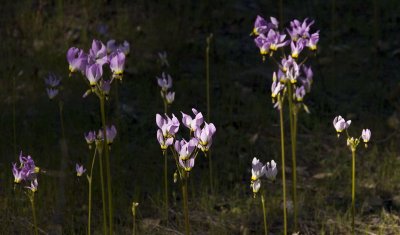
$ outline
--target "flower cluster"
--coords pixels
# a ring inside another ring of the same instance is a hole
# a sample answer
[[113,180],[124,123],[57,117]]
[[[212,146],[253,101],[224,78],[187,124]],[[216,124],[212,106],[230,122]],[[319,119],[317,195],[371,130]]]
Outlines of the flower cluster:
[[[99,129],[97,133],[95,132],[97,131],[90,131],[84,134],[84,137],[88,145],[89,149],[91,149],[94,142],[96,145],[96,146],[100,144],[104,141],[104,137],[103,133],[104,133],[103,129]],[[117,134],[117,131],[115,126],[113,125],[109,126],[106,126],[106,135],[107,143],[110,147],[111,146]]]
[[158,114],[156,116],[156,123],[159,129],[157,131],[157,139],[162,150],[166,151],[170,145],[176,159],[178,165],[186,172],[190,172],[194,165],[199,150],[206,154],[211,146],[216,129],[213,123],[204,122],[202,113],[193,108],[192,111],[195,116],[193,117],[182,112],[182,122],[190,131],[190,140],[188,141],[184,139],[178,140],[176,138],[176,134],[179,130],[180,122],[173,113],[171,118],[165,113],[165,118]]
[[17,163],[13,163],[12,166],[12,171],[14,178],[14,183],[18,184],[22,182],[26,182],[28,186],[24,187],[34,192],[36,192],[38,187],[37,174],[39,173],[40,169],[40,168],[36,166],[34,161],[31,156],[24,156],[21,151],[19,158],[20,164],[21,165],[17,166]]
[[172,88],[172,79],[170,75],[164,72],[163,72],[161,76],[162,77],[157,77],[157,82],[159,86],[161,89],[160,94],[165,103],[169,105],[172,104],[175,98],[175,92],[168,91],[170,90],[168,89]]
[[260,190],[261,184],[261,179],[264,175],[267,179],[271,180],[275,180],[275,178],[277,174],[276,162],[272,159],[271,162],[267,162],[264,166],[255,156],[252,161],[252,171],[251,169],[252,174],[251,179],[251,183],[250,187],[252,188],[254,195],[255,196],[258,192]]
[[53,73],[49,73],[47,77],[44,79],[45,81],[46,88],[47,94],[50,100],[51,100],[56,96],[58,95],[59,91],[59,87],[61,83],[61,77]]
[[[84,97],[93,92],[99,95],[103,95],[107,96],[110,90],[110,86],[114,78],[122,81],[122,77],[124,70],[126,56],[129,51],[129,43],[125,41],[122,45],[117,45],[114,40],[110,40],[107,44],[107,48],[100,40],[93,40],[89,53],[84,52],[84,50],[74,47],[70,48],[67,53],[67,60],[69,64],[69,69],[71,73],[79,71],[85,76],[91,88],[84,94]],[[112,78],[108,80],[103,79],[103,66],[107,64],[112,74]]]
[[368,147],[367,144],[370,140],[371,136],[371,131],[368,129],[363,129],[361,135],[357,138],[349,136],[347,129],[348,129],[351,123],[351,120],[347,120],[343,119],[340,115],[336,117],[335,117],[333,121],[333,125],[337,133],[337,136],[340,137],[340,133],[342,133],[345,129],[347,136],[347,145],[350,149],[351,151],[355,151],[358,145],[361,141],[362,138],[366,148]]
[[273,73],[273,82],[271,88],[271,95],[274,106],[280,108],[278,102],[276,102],[278,97],[283,98],[283,95],[287,93],[288,85],[292,84],[293,91],[290,92],[293,97],[288,97],[291,99],[297,104],[296,107],[303,107],[308,113],[308,108],[302,102],[306,93],[310,92],[313,79],[313,73],[311,67],[307,67],[304,63],[307,57],[300,63],[297,61],[305,48],[309,48],[312,51],[316,51],[319,38],[319,31],[312,33],[310,32],[310,28],[314,23],[314,21],[308,22],[308,18],[301,22],[296,19],[290,22],[290,27],[286,29],[287,34],[278,30],[279,24],[275,17],[270,17],[270,21],[266,21],[262,16],[257,16],[254,26],[252,35],[256,35],[255,43],[264,59],[266,55],[273,57],[273,53],[279,48],[283,48],[290,45],[290,52],[287,57],[284,53],[282,56],[281,61],[277,62],[279,67],[278,71]]

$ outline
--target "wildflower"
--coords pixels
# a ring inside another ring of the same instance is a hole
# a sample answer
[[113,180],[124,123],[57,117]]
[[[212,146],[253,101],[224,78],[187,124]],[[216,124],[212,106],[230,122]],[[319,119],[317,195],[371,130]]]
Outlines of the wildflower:
[[207,152],[209,149],[212,143],[212,138],[216,131],[216,129],[213,123],[208,124],[208,123],[205,122],[205,124],[203,128],[202,129],[198,128],[195,132],[195,137],[197,138],[199,147],[203,152]]
[[97,82],[101,77],[103,73],[103,71],[102,66],[96,63],[91,65],[86,68],[86,76],[89,82],[91,87],[94,88],[97,83]]
[[58,89],[54,88],[50,87],[52,88],[46,88],[47,94],[50,100],[51,100],[56,96],[58,95],[59,91]]
[[277,176],[277,171],[276,162],[273,160],[270,161],[272,162],[267,162],[265,168],[266,169],[265,172],[266,177],[271,180],[275,180],[276,174]]
[[287,30],[293,41],[296,41],[301,38],[305,39],[309,38],[309,36],[310,26],[314,24],[314,20],[309,23],[307,23],[307,19],[308,21],[307,17],[302,23],[298,20],[296,19],[290,22],[291,29],[287,29]]
[[88,58],[86,54],[83,51],[83,50],[73,47],[71,47],[67,52],[67,60],[69,64],[69,69],[71,73],[76,71],[80,71],[84,74],[85,70],[87,63]]
[[190,172],[193,167],[194,167],[195,160],[196,159],[192,157],[186,160],[181,159],[183,158],[179,158],[179,163],[182,168],[187,172]]
[[95,62],[101,66],[106,63],[107,63],[108,59],[107,58],[107,50],[105,46],[101,41],[97,40],[94,39],[92,42],[92,46],[89,52],[90,57],[95,60]]
[[76,163],[76,172],[78,177],[81,177],[86,171],[86,169],[84,169],[83,165],[78,165],[80,164]]
[[271,43],[268,39],[264,34],[260,34],[259,36],[254,39],[254,41],[256,45],[260,50],[260,54],[264,56],[265,55],[269,54],[270,47]]
[[[274,81],[271,86],[271,96],[274,100],[281,90],[283,90],[284,86],[283,84],[277,81]],[[274,71],[274,75],[272,76],[276,76]]]
[[162,150],[166,150],[169,146],[173,144],[174,137],[173,139],[172,137],[166,138],[164,137],[161,130],[159,128],[157,131],[157,139],[159,143]]
[[285,41],[283,40],[287,37],[286,36],[285,34],[278,34],[280,33],[274,30],[270,29],[267,35],[267,39],[270,43],[270,50],[275,51],[279,48],[284,46],[288,45],[289,41]]
[[312,34],[309,40],[308,39],[307,47],[311,49],[309,50],[315,51],[317,48],[317,44],[319,40],[319,31],[316,31],[318,32]]
[[111,88],[111,80],[101,80],[100,83],[100,88],[103,93],[104,94],[107,99]]
[[299,55],[303,49],[304,48],[304,44],[301,42],[304,40],[299,40],[295,42],[292,41],[291,44],[291,56],[296,59],[297,59]]
[[360,140],[358,138],[350,137],[348,138],[347,139],[347,146],[352,150],[350,151],[355,151],[357,147],[360,142]]
[[176,140],[174,145],[175,149],[179,155],[179,159],[184,160],[188,160],[191,156],[193,153],[193,152],[198,144],[198,143],[197,139],[193,138],[188,142],[183,139],[180,141]]
[[159,58],[161,63],[161,66],[169,67],[169,63],[167,57],[167,52],[163,51],[164,52],[159,52],[158,55]]
[[305,97],[306,92],[304,86],[300,86],[302,87],[297,87],[295,91],[294,98],[295,98],[297,102],[302,102],[303,100],[304,95]]
[[255,156],[252,161],[252,174],[251,179],[252,181],[256,181],[266,173],[266,166],[264,166]]
[[109,56],[110,68],[113,74],[113,77],[118,79],[122,80],[122,75],[124,71],[125,59],[125,54],[122,52],[121,52],[118,51],[113,53]]
[[335,117],[333,121],[334,128],[335,128],[338,134],[338,138],[341,132],[349,127],[351,123],[351,120],[345,121],[340,115],[336,117]]
[[259,190],[261,186],[261,181],[260,179],[256,179],[258,180],[251,181],[251,183],[250,187],[252,188],[254,195],[255,198],[255,194],[258,193]]
[[117,132],[117,131],[114,125],[110,125],[112,126],[107,126],[106,129],[107,144],[110,145],[112,144],[114,139],[115,139]]
[[193,118],[190,116],[182,112],[182,123],[188,128],[192,131],[194,132],[203,124],[204,120],[202,113],[197,111],[196,109],[192,108],[192,112],[194,113],[195,117]]
[[164,137],[169,137],[173,136],[178,132],[180,124],[178,120],[174,114],[172,114],[172,119],[168,117],[169,116],[165,114],[166,118],[165,120],[161,115],[157,114],[156,115],[156,123],[162,132]]
[[270,17],[270,21],[272,22],[267,22],[264,18],[258,15],[255,21],[253,30],[252,34],[257,35],[263,34],[267,32],[271,29],[278,29],[278,24],[279,24],[276,18],[272,17]]
[[93,142],[96,140],[96,132],[94,131],[89,131],[88,133],[84,134],[85,139],[89,147],[90,150],[92,147]]
[[157,79],[158,85],[163,89],[161,90],[165,92],[172,87],[172,79],[170,75],[163,72],[161,77],[157,77]]
[[305,89],[306,92],[310,92],[312,83],[313,83],[313,72],[310,65],[310,67],[303,65],[302,66],[301,75],[300,75],[298,80],[300,80]]
[[175,92],[169,92],[165,95],[165,99],[167,103],[168,104],[172,104],[174,100],[175,96]]
[[38,183],[37,179],[33,179],[35,180],[31,181],[31,185],[29,186],[24,187],[28,189],[29,189],[34,193],[37,191],[38,187]]
[[371,131],[368,129],[363,129],[362,132],[361,138],[362,136],[362,138],[366,148],[368,147],[367,144],[369,142],[371,135]]
[[14,183],[20,183],[23,179],[24,181],[24,172],[22,170],[18,169],[18,166],[17,168],[16,163],[11,164],[13,165],[12,171],[14,178]]
[[53,88],[55,88],[60,85],[61,79],[62,78],[53,73],[49,73],[49,74],[45,79],[45,84],[50,87]]

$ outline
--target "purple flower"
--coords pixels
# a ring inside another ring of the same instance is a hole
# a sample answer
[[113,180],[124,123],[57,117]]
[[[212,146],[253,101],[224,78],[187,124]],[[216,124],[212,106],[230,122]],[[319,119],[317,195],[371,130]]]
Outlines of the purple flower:
[[85,70],[87,63],[88,57],[83,51],[83,50],[73,47],[71,47],[67,52],[67,60],[69,64],[69,69],[71,73],[76,71],[80,71],[84,74]]
[[180,141],[176,140],[174,145],[175,149],[179,155],[179,159],[184,160],[186,160],[192,157],[193,152],[197,146],[198,144],[198,140],[194,138],[193,138],[188,142],[183,139]]
[[258,180],[260,178],[264,175],[266,171],[266,167],[259,161],[260,160],[254,157],[252,161],[252,168],[251,172],[252,172],[251,180],[254,181]]
[[82,176],[84,172],[85,174],[86,170],[87,169],[84,169],[83,165],[78,165],[80,164],[76,163],[76,172],[78,177]]
[[106,97],[108,97],[111,87],[111,80],[101,80],[100,83],[100,87],[103,93]]
[[351,123],[351,120],[345,121],[345,119],[343,119],[340,115],[336,117],[335,117],[333,121],[334,128],[335,128],[338,134],[341,133],[341,132],[349,127]]
[[287,29],[287,30],[293,41],[296,41],[301,38],[306,39],[307,39],[311,36],[309,34],[310,26],[314,24],[314,20],[309,23],[307,23],[307,19],[308,21],[307,17],[302,23],[298,20],[296,19],[290,22],[291,29]]
[[50,87],[53,88],[54,88],[60,85],[61,79],[61,77],[56,75],[57,74],[52,73],[48,73],[50,74],[45,78],[45,84]]
[[[276,80],[272,83],[271,88],[271,96],[273,99],[277,97],[277,96],[284,88],[284,87],[283,83],[280,82],[275,79],[273,80]],[[276,73],[274,71],[273,77],[276,77]]]
[[172,79],[170,75],[163,72],[161,77],[157,77],[157,81],[158,85],[162,88],[162,91],[166,91],[172,87]]
[[190,116],[182,112],[182,123],[188,128],[192,131],[194,132],[202,125],[204,121],[202,113],[197,111],[196,109],[192,108],[192,112],[194,113],[195,117],[193,118]]
[[175,96],[175,92],[169,92],[165,95],[165,99],[167,103],[168,104],[172,104],[174,100]]
[[295,91],[294,97],[298,102],[302,102],[304,97],[306,93],[305,89],[302,85],[301,87],[297,87]]
[[364,143],[368,143],[370,139],[371,135],[371,131],[368,129],[364,129],[362,130],[362,134],[361,136],[364,142]]
[[195,162],[195,158],[191,157],[193,158],[186,159],[188,160],[184,160],[180,158],[179,159],[179,163],[182,168],[187,172],[190,172],[191,170],[194,166]]
[[107,126],[106,129],[107,144],[111,145],[117,134],[117,131],[114,125],[110,125],[112,126]]
[[162,132],[162,133],[165,138],[168,137],[172,137],[178,132],[180,124],[178,120],[174,114],[172,114],[172,119],[168,117],[169,116],[165,114],[166,118],[165,120],[161,115],[157,114],[156,115],[156,123]]
[[38,187],[38,182],[36,178],[32,181],[31,180],[31,185],[29,186],[24,187],[28,189],[30,190],[34,193],[37,191]]
[[159,143],[162,150],[166,150],[168,147],[169,146],[173,144],[173,142],[174,138],[170,137],[165,138],[163,135],[162,131],[159,128],[157,131],[157,139]]
[[12,171],[14,178],[14,183],[19,183],[26,178],[25,177],[25,176],[23,171],[19,169],[16,165],[16,163],[14,163],[12,164],[13,168],[12,166]]
[[267,32],[271,29],[278,29],[278,22],[275,17],[270,17],[271,22],[267,22],[264,18],[258,15],[256,19],[254,24],[253,33],[254,35],[258,35],[263,34]]
[[122,79],[122,75],[124,71],[125,59],[125,54],[122,52],[117,51],[117,52],[112,53],[109,58],[110,66],[110,68],[113,74],[113,77]]
[[205,122],[205,124],[203,128],[202,129],[198,128],[195,132],[195,137],[196,137],[198,141],[199,147],[203,152],[207,152],[212,144],[212,138],[216,131],[216,129],[213,123],[208,124],[208,123]]
[[308,39],[307,47],[314,51],[315,50],[317,49],[317,44],[319,40],[319,31],[316,31],[318,32],[312,34],[309,40]]
[[276,165],[277,166],[275,161],[273,160],[270,161],[272,162],[267,162],[265,168],[266,166],[265,174],[267,178],[271,180],[275,180],[275,178],[277,174],[277,169]]
[[92,46],[90,50],[89,51],[89,55],[95,60],[97,64],[103,65],[103,64],[107,63],[108,59],[107,58],[107,50],[105,46],[101,41],[93,39]]
[[271,29],[271,31],[270,29],[267,36],[267,40],[268,40],[270,44],[269,48],[271,49],[269,50],[276,51],[278,48],[288,45],[289,41],[285,41],[283,40],[287,37],[286,36],[285,34],[278,34],[280,33],[276,31]]
[[89,81],[90,85],[90,86],[94,87],[97,83],[97,82],[101,77],[103,73],[103,71],[102,66],[96,63],[91,65],[86,68],[86,76]]
[[304,44],[301,42],[304,40],[299,40],[295,42],[293,40],[291,43],[291,56],[296,59],[297,59],[299,55],[303,49],[304,48]]
[[264,34],[260,34],[259,36],[254,39],[254,41],[256,45],[260,50],[260,54],[263,55],[267,55],[269,52],[271,43],[268,39]]
[[84,134],[85,139],[90,148],[92,143],[96,140],[96,132],[94,131],[89,131],[88,133]]
[[300,77],[299,78],[301,82],[304,87],[306,92],[310,92],[312,83],[313,81],[313,72],[310,65],[310,67],[308,67],[304,66],[306,65],[302,65],[302,73]]
[[50,100],[52,100],[59,92],[59,90],[55,88],[46,88],[47,94]]

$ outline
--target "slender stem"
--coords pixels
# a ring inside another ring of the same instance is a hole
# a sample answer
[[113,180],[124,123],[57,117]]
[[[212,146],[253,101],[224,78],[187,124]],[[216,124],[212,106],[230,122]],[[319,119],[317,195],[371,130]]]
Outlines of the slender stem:
[[[103,217],[103,233],[106,235],[108,230],[107,227],[107,220],[106,205],[105,186],[103,168],[103,150],[99,150],[99,163],[100,173],[101,187],[102,199]],[[102,148],[102,146],[99,147]]]
[[90,176],[88,178],[89,188],[88,205],[88,235],[92,234],[91,233],[91,216],[92,198],[92,181],[93,171],[95,160],[96,154],[97,152],[97,148],[95,148],[95,149],[92,161],[90,172]]
[[163,151],[164,159],[164,184],[165,202],[165,218],[168,225],[168,211],[169,207],[168,202],[168,174],[167,157],[167,150],[165,150]]
[[297,231],[297,180],[296,155],[296,132],[295,127],[297,120],[295,116],[293,100],[293,88],[292,84],[289,83],[288,90],[288,98],[289,110],[290,128],[291,140],[292,162],[292,199],[294,207],[294,231]]
[[288,234],[287,233],[287,227],[286,198],[286,188],[285,169],[285,153],[284,134],[284,128],[283,113],[283,109],[282,98],[279,94],[278,100],[279,104],[280,118],[281,141],[281,151],[282,171],[282,177],[283,197],[283,205],[284,225],[284,235]]
[[131,234],[135,235],[136,233],[136,222],[135,215],[133,215],[133,233]]
[[190,233],[189,217],[188,210],[188,203],[187,186],[188,176],[186,172],[183,172],[184,176],[182,180],[182,185],[183,203],[184,208],[185,226],[185,235],[189,235]]
[[113,213],[112,198],[111,181],[110,162],[109,151],[106,132],[106,125],[105,104],[105,98],[102,94],[102,96],[100,96],[100,106],[102,123],[104,140],[104,148],[105,152],[106,170],[107,181],[108,199],[109,219],[109,229],[110,235],[114,234],[113,233]]
[[263,210],[264,225],[264,229],[265,235],[268,235],[267,222],[266,209],[265,202],[264,193],[262,190],[261,195],[261,199]]
[[352,150],[352,234],[354,234],[354,229],[355,229],[354,225],[355,211],[355,161],[356,159],[355,150]]
[[38,235],[38,231],[37,222],[35,206],[34,198],[35,194],[34,192],[29,192],[30,194],[29,198],[31,203],[33,218],[34,227],[34,231],[35,235]]
[[213,179],[212,163],[211,151],[209,149],[207,156],[209,160],[209,174],[210,184],[211,194],[214,195]]

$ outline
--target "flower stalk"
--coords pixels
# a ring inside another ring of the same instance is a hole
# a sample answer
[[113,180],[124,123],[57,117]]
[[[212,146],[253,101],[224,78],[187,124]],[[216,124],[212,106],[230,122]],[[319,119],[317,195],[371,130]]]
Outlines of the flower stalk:
[[278,101],[280,117],[280,121],[281,141],[281,152],[282,172],[282,180],[283,200],[283,206],[284,226],[284,234],[286,235],[287,233],[287,216],[286,203],[286,187],[285,168],[285,149],[284,130],[283,110],[282,98],[279,94],[278,97]]
[[31,191],[28,192],[29,195],[28,195],[31,205],[33,218],[34,230],[34,234],[37,235],[38,235],[37,219],[36,217],[35,200],[35,192]]
[[264,231],[265,235],[268,235],[267,220],[266,208],[265,203],[264,192],[261,192],[261,201],[263,209],[263,213],[264,225]]
[[[210,46],[213,35],[212,33],[207,37],[206,42],[207,43],[206,50],[206,93],[207,113],[207,122],[211,121],[210,120],[210,94],[210,71],[209,58]],[[209,164],[209,174],[210,186],[211,194],[213,194],[214,193],[213,182],[212,160],[211,156],[211,152],[206,156],[208,156]]]
[[355,218],[355,182],[356,184],[355,179],[355,165],[356,157],[355,150],[356,149],[352,150],[352,234],[356,233],[355,232],[354,228],[355,222],[354,224]]
[[89,189],[88,188],[89,193],[88,198],[88,232],[87,230],[88,234],[89,235],[91,234],[91,218],[92,200],[92,181],[93,171],[95,160],[96,155],[97,151],[97,148],[95,148],[93,157],[90,171],[90,175],[88,176],[87,177],[88,181],[88,185]]

